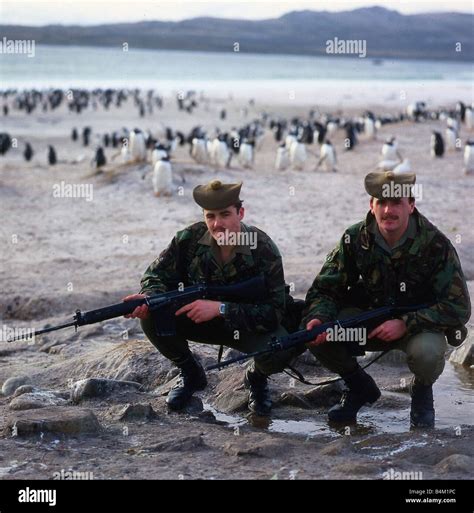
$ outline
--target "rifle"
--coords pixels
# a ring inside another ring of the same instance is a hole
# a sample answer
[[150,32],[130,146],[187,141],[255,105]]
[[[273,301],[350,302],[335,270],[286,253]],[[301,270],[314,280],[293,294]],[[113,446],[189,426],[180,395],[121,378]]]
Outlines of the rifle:
[[[316,326],[310,330],[301,330],[294,333],[278,337],[272,337],[266,349],[261,350],[241,355],[206,367],[206,370],[221,369],[231,364],[246,360],[253,357],[284,350],[313,341],[318,335],[336,327],[343,329],[350,328],[363,327],[367,328],[369,324],[379,325],[383,321],[397,316],[401,314],[429,307],[428,303],[408,306],[386,306],[371,310],[358,315],[341,320],[330,321]],[[365,353],[363,350],[359,355]]]
[[[264,299],[267,295],[264,276],[260,275],[235,284],[227,285],[208,285],[204,283],[194,285],[178,290],[156,294],[142,298],[123,302],[102,308],[85,312],[77,310],[71,322],[33,332],[34,336],[74,326],[76,330],[80,326],[93,324],[132,313],[139,306],[148,305],[149,311],[155,315],[156,332],[160,336],[171,336],[176,334],[176,325],[175,312],[183,306],[197,299],[225,299],[260,301]],[[20,335],[7,341],[11,342],[31,337],[33,335]]]

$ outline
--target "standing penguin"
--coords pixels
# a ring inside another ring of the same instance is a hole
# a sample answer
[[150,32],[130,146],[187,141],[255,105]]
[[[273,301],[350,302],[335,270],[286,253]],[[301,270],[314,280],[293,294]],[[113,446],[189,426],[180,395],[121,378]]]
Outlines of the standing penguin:
[[140,129],[136,128],[130,132],[130,139],[129,143],[130,147],[130,151],[132,159],[136,161],[142,161],[146,160],[146,148],[145,139],[143,133]]
[[228,147],[225,134],[218,135],[217,144],[214,140],[214,155],[215,163],[218,167],[223,168],[228,167],[231,159],[232,155]]
[[172,170],[168,155],[159,159],[156,163],[154,167],[152,178],[153,187],[155,196],[172,196]]
[[275,165],[276,170],[285,170],[290,166],[289,152],[287,148],[285,143],[282,143],[277,150]]
[[436,131],[432,131],[431,142],[431,155],[433,158],[436,157],[443,157],[444,153],[444,141],[440,132]]
[[96,151],[94,157],[92,161],[92,166],[97,169],[98,169],[105,165],[106,163],[106,159],[103,148],[99,146]]
[[32,148],[30,144],[28,143],[26,143],[25,149],[23,153],[23,155],[26,161],[30,161],[34,153]]
[[465,145],[464,152],[464,174],[474,174],[474,140],[467,140]]
[[398,158],[402,160],[399,152],[398,151],[398,146],[397,142],[393,136],[386,139],[386,140],[382,147],[381,153],[384,160],[395,160]]
[[196,137],[192,139],[191,152],[191,157],[199,164],[205,164],[209,161],[206,141],[203,137],[201,138]]
[[317,164],[316,169],[323,163],[324,167],[326,171],[331,171],[336,172],[337,170],[335,166],[336,164],[336,154],[334,149],[330,141],[326,140],[321,148],[320,158]]
[[364,117],[364,133],[368,140],[369,139],[375,139],[376,133],[375,127],[375,123],[373,118],[369,116],[365,116],[367,117]]
[[464,119],[466,126],[467,130],[470,131],[473,129],[474,123],[473,109],[471,107],[467,107],[465,111],[465,115]]
[[305,144],[295,140],[292,144],[289,151],[291,165],[296,169],[303,170],[307,157],[306,148]]
[[89,144],[90,139],[91,129],[90,127],[84,127],[82,134],[83,142],[83,146],[88,146]]
[[53,146],[49,144],[48,149],[48,161],[49,165],[54,165],[57,163],[57,159],[56,152]]
[[357,138],[355,129],[354,125],[350,122],[347,122],[344,127],[346,132],[346,137],[344,142],[346,150],[350,151],[351,150],[352,150],[357,143]]
[[247,139],[243,139],[242,143],[240,145],[239,152],[239,156],[238,156],[240,164],[245,168],[253,168],[254,152],[254,143]]
[[448,126],[446,129],[445,133],[446,137],[446,148],[448,151],[452,150],[456,150],[456,145],[457,133],[454,127]]
[[78,137],[78,132],[76,128],[74,127],[72,130],[71,137],[72,141],[77,141]]

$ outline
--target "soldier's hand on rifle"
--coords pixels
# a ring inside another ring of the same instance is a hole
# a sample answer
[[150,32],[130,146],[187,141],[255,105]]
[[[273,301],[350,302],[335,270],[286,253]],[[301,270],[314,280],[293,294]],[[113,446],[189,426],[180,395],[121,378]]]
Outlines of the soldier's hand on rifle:
[[[321,344],[325,342],[327,335],[326,331],[323,333],[319,334],[316,338],[316,339],[308,343],[307,344],[308,347],[313,347]],[[313,319],[307,323],[306,329],[309,330],[313,329],[316,326],[322,324],[322,321],[318,319]]]
[[[149,310],[148,305],[144,304],[144,305],[139,306],[130,314],[123,316],[126,318],[134,318],[147,319],[149,316]],[[143,294],[133,294],[135,295],[130,295],[123,298],[123,301],[127,301],[144,298],[147,295]]]
[[219,307],[221,303],[217,301],[201,300],[197,300],[184,306],[176,311],[175,315],[180,315],[187,312],[187,317],[191,319],[194,323],[200,323],[208,321],[214,318],[219,316]]
[[406,332],[408,330],[404,321],[400,319],[395,319],[386,321],[377,327],[368,334],[369,339],[373,338],[377,338],[384,341],[392,341],[400,339]]

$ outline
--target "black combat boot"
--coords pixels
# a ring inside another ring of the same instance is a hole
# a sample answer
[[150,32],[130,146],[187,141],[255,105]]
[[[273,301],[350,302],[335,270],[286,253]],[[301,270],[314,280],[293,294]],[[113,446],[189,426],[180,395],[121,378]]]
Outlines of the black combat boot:
[[426,385],[419,383],[415,378],[411,388],[411,396],[412,398],[410,416],[410,425],[414,428],[434,428],[435,420],[435,413],[433,401],[433,394],[432,385]]
[[380,391],[372,377],[359,367],[355,372],[343,377],[345,382],[349,389],[344,393],[340,403],[334,406],[329,410],[328,415],[329,421],[338,423],[347,422],[355,422],[358,412],[362,406],[373,403],[379,399],[381,395]]
[[204,369],[198,361],[190,354],[188,358],[182,363],[177,365],[180,369],[179,379],[177,383],[170,391],[167,397],[166,402],[170,409],[175,410],[180,410],[184,408],[195,391],[202,390],[206,387],[207,381]]
[[247,389],[249,389],[249,395],[248,404],[249,410],[259,416],[269,416],[271,411],[272,403],[271,397],[267,382],[267,376],[262,373],[255,368],[255,363],[252,363],[250,367],[247,370],[244,377],[244,384]]

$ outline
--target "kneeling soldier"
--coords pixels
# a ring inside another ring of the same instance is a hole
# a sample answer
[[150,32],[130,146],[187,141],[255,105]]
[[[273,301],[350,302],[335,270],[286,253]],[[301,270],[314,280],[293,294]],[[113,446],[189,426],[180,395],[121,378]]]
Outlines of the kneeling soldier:
[[[196,300],[177,310],[177,331],[175,336],[158,336],[146,305],[137,308],[130,317],[140,317],[143,331],[154,346],[180,369],[180,379],[167,398],[167,405],[174,410],[183,409],[195,391],[204,389],[208,382],[203,368],[190,352],[188,340],[210,344],[223,345],[248,353],[266,348],[271,337],[288,333],[281,325],[285,312],[285,286],[281,255],[271,238],[258,228],[242,223],[244,209],[239,196],[242,184],[224,184],[216,179],[209,184],[197,186],[192,193],[196,202],[203,210],[205,222],[198,222],[178,232],[169,245],[147,269],[141,281],[141,294],[126,297],[130,299],[177,289],[180,285],[185,286],[201,283],[220,285],[230,285],[258,275],[264,275],[268,294],[264,302],[247,304],[206,300]],[[268,415],[272,406],[266,376],[283,370],[287,361],[287,353],[272,357],[264,356],[255,359],[245,374],[244,382],[249,391],[249,409],[259,415]]]
[[[411,409],[410,418],[412,427],[433,427],[435,417],[432,386],[443,371],[445,361],[446,339],[452,345],[460,345],[468,333],[465,326],[470,316],[470,300],[465,280],[456,251],[448,239],[416,209],[412,190],[415,174],[369,173],[365,179],[365,188],[370,197],[370,210],[365,220],[347,228],[337,246],[329,255],[307,294],[301,327],[310,329],[321,322],[348,317],[364,309],[389,305],[406,306],[426,303],[430,306],[387,321],[369,331],[364,349],[370,351],[400,349],[406,353],[408,366],[414,375],[411,391]],[[324,366],[343,377],[348,388],[340,403],[329,410],[329,420],[337,422],[354,422],[360,407],[375,402],[380,396],[380,391],[371,376],[361,369],[345,342],[325,342],[328,333],[323,333],[311,345],[310,350]]]

